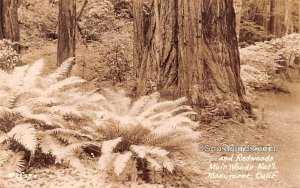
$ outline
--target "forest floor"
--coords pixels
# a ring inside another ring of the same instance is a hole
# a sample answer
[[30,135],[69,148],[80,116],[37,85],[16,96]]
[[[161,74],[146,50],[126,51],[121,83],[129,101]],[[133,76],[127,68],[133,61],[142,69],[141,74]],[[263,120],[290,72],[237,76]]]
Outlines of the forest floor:
[[[226,153],[210,153],[200,152],[199,160],[189,166],[193,172],[190,180],[182,183],[179,187],[232,188],[250,188],[254,187],[277,188],[295,188],[300,187],[300,165],[298,161],[300,154],[299,126],[300,124],[300,83],[286,83],[292,94],[270,93],[272,92],[257,93],[257,104],[258,120],[254,121],[250,120],[243,124],[232,120],[226,120],[203,126],[199,129],[203,132],[200,142],[203,145],[217,146],[221,144],[224,145],[233,145],[240,146],[245,145],[264,146],[268,145],[276,147],[276,152],[266,153],[245,153],[244,156],[265,157],[269,155],[275,157],[271,164],[275,162],[276,168],[274,171],[279,171],[278,176],[274,178],[258,179],[254,175],[259,171],[255,170],[248,172],[254,176],[249,179],[212,179],[207,176],[213,171],[208,169],[211,164],[231,164],[234,162],[220,162],[219,158],[226,155]],[[160,185],[140,184],[106,184],[102,175],[93,167],[89,165],[90,169],[84,172],[78,172],[63,166],[53,166],[49,168],[33,170],[31,173],[37,176],[36,180],[29,181],[21,178],[8,179],[0,183],[0,187],[10,188],[37,187],[71,187],[111,187],[119,188],[126,187],[164,187]],[[252,165],[257,166],[258,162],[241,162],[240,165]],[[234,172],[227,169],[220,172],[226,174],[231,174]],[[240,170],[233,173],[242,174],[246,171]],[[228,156],[234,155],[235,159],[238,153],[230,153]],[[263,172],[271,172],[274,170],[260,170]]]
[[282,177],[291,185],[295,187],[300,187],[300,164],[298,160],[300,157],[300,141],[299,137],[300,133],[300,83],[285,83],[288,87],[292,94],[279,94],[269,93],[264,95],[260,97],[261,104],[265,106],[266,111],[267,115],[268,127],[274,139],[274,144],[276,144],[278,148],[278,169],[280,172]]
[[[266,92],[262,93],[256,93],[257,99],[256,103],[258,111],[260,114],[260,120],[250,123],[243,124],[225,123],[217,127],[207,127],[202,142],[209,145],[216,146],[221,143],[223,144],[236,145],[261,145],[265,146],[268,145],[276,147],[276,152],[266,153],[247,153],[243,156],[259,156],[264,157],[269,155],[274,157],[274,159],[271,163],[275,163],[275,171],[279,172],[277,177],[273,178],[260,179],[254,176],[260,171],[253,171],[255,175],[249,179],[226,179],[215,181],[215,179],[207,179],[207,187],[228,187],[239,188],[258,187],[275,188],[288,187],[295,188],[300,187],[300,165],[298,161],[300,154],[300,141],[299,137],[300,129],[300,84],[286,82],[283,84],[287,86],[291,93],[287,94]],[[214,153],[208,165],[213,164],[226,164],[226,162],[220,162],[219,158],[225,154],[223,153]],[[241,165],[251,165],[258,166],[257,162],[240,162]],[[223,173],[232,174],[231,170],[225,169],[227,170],[218,170]],[[262,172],[272,172],[272,170],[259,170]],[[236,159],[238,154],[234,154],[233,154]],[[219,138],[217,139],[208,139],[210,138]],[[210,173],[211,171],[206,172]]]

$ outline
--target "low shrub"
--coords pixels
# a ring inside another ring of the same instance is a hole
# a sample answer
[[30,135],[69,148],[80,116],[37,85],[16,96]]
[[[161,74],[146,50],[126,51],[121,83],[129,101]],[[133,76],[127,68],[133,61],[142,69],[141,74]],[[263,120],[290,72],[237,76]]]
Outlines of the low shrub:
[[9,40],[3,39],[5,40],[0,40],[0,69],[4,70],[5,71],[11,71],[17,66],[22,64],[21,60],[21,56],[13,49],[14,43]]

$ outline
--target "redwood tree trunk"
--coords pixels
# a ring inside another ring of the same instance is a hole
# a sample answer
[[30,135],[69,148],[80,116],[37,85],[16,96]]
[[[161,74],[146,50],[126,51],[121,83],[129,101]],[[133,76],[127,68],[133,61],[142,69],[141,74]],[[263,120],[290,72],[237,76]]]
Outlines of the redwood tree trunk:
[[236,29],[237,39],[239,39],[240,31],[240,27],[242,12],[242,0],[234,0],[234,6],[236,21]]
[[270,5],[270,18],[269,27],[268,29],[270,33],[271,34],[275,35],[275,28],[276,16],[275,12],[276,4],[275,0],[271,0]]
[[75,57],[75,42],[76,20],[76,5],[75,0],[60,0],[59,3],[59,7],[58,28],[58,51],[57,60],[58,66],[67,59],[71,57]]
[[2,40],[4,38],[3,33],[3,0],[0,0],[0,39]]
[[[156,90],[160,91],[165,96],[172,96],[175,98],[181,96],[187,96],[192,104],[200,107],[206,105],[209,100],[238,100],[245,104],[243,99],[244,89],[240,76],[240,62],[238,48],[238,44],[235,29],[235,14],[232,0],[152,0],[148,2],[149,8],[145,8],[141,0],[134,0],[133,5],[135,24],[134,23],[135,39],[134,49],[135,59],[135,70],[138,80],[137,91],[140,96]],[[142,10],[149,10],[149,13]]]
[[[19,43],[20,39],[20,32],[18,20],[18,15],[17,11],[18,7],[18,0],[0,0],[0,23],[1,21],[0,28],[0,39],[6,39]],[[18,52],[20,51],[20,45],[18,44],[14,44],[13,48]]]
[[[265,26],[266,28],[266,25],[265,25],[268,14],[270,10],[267,10],[268,6],[267,7],[268,1],[269,0],[255,0],[250,8],[250,10],[250,11],[254,13],[254,19],[255,23],[261,26]],[[251,8],[252,8],[254,9],[251,10]]]
[[298,27],[298,33],[300,33],[300,2],[298,2],[298,25],[297,23]]

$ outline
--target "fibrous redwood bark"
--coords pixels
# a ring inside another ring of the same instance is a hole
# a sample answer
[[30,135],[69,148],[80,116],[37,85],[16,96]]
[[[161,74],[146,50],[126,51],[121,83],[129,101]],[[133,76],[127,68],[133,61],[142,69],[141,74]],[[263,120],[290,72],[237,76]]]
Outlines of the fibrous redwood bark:
[[18,20],[18,15],[17,11],[18,7],[18,0],[0,0],[0,39],[7,39],[17,43],[13,45],[13,47],[18,53],[20,50],[20,45],[18,44],[20,40],[20,32]]
[[170,95],[174,97],[183,96],[187,96],[192,104],[199,106],[203,106],[211,98],[215,98],[212,100],[239,100],[243,103],[244,88],[240,76],[240,62],[238,48],[238,44],[235,29],[235,14],[232,0],[150,0],[146,3],[140,0],[133,0],[135,41],[134,45],[135,63],[135,72],[138,78],[137,91],[139,95],[146,94],[152,92],[153,88],[149,88],[149,82],[157,84],[155,88],[163,94]]
[[71,57],[75,57],[75,42],[76,20],[76,1],[74,0],[60,0],[59,3],[59,7],[58,28],[58,47],[57,62],[58,66],[67,59]]

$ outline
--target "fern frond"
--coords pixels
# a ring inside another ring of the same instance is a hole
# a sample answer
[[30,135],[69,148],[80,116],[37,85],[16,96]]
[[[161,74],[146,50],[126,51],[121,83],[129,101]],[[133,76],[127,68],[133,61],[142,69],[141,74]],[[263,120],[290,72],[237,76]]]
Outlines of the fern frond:
[[48,125],[52,125],[51,117],[47,114],[39,113],[41,114],[34,114],[29,107],[25,106],[21,106],[23,107],[19,107],[12,110],[14,111],[12,112],[17,113],[19,114],[25,118],[27,118],[27,119],[36,121],[43,122]]
[[54,149],[55,151],[56,147],[58,151],[60,147],[60,145],[59,141],[55,139],[51,136],[45,133],[40,131],[41,132],[38,132],[39,143],[39,147],[40,147],[43,153],[47,154],[51,154]]
[[74,136],[69,134],[60,133],[55,135],[54,135],[57,139],[61,141],[65,144],[72,144],[80,142],[80,139],[79,139]]
[[188,111],[186,112],[180,113],[181,116],[184,116],[189,117],[191,115],[195,115],[199,114],[193,111]]
[[90,139],[91,140],[94,138],[90,135],[81,133],[81,132],[73,130],[61,128],[54,128],[56,129],[47,130],[46,132],[50,134],[57,134],[62,133],[76,136],[85,137]]
[[24,78],[26,73],[29,68],[29,67],[27,64],[26,66],[18,67],[15,68],[13,72],[10,76],[11,77],[5,79],[8,79],[10,89],[11,88],[18,88],[18,89],[24,85]]
[[103,107],[107,110],[115,113],[116,114],[121,115],[121,116],[126,114],[127,112],[128,114],[130,103],[131,103],[131,99],[125,96],[125,91],[123,90],[121,90],[117,92],[115,92],[109,89],[104,89],[103,96],[108,100],[104,100],[100,102],[102,103],[101,106]]
[[188,100],[184,97],[173,101],[166,101],[157,103],[151,106],[146,109],[145,110],[145,111],[141,113],[138,117],[142,117],[143,118],[148,117],[155,114],[155,113],[167,110],[171,110],[186,102]]
[[194,128],[198,126],[198,123],[193,121],[189,118],[184,116],[174,116],[159,122],[159,124],[157,124],[157,122],[150,123],[148,126],[150,126],[149,129],[150,127],[153,131],[155,128],[155,132],[157,132],[161,131],[165,132],[171,129],[175,129],[176,127],[189,126],[190,128]]
[[17,107],[17,103],[18,95],[14,94],[13,93],[10,97],[9,95],[8,102],[8,108],[12,109]]
[[16,125],[7,135],[12,139],[13,139],[30,151],[33,152],[34,152],[37,146],[37,140],[36,131],[34,127],[30,124],[18,124],[20,125]]
[[[171,130],[168,133],[167,131],[163,133],[156,134],[157,138],[165,137],[169,137],[169,140],[172,141],[176,140],[181,141],[184,143],[186,143],[186,141],[193,142],[194,140],[194,142],[199,138],[200,134],[199,132],[193,131],[187,127],[180,127],[182,128],[178,128]],[[165,142],[161,142],[162,145]],[[159,138],[157,141],[159,142]]]
[[9,158],[4,164],[0,170],[5,173],[2,173],[8,175],[9,173],[16,172],[20,173],[25,166],[25,161],[23,160],[24,156],[24,152],[19,152],[17,153],[12,153],[12,154]]
[[113,165],[114,167],[114,172],[119,176],[124,170],[128,162],[131,159],[132,153],[129,151],[123,154],[118,155],[115,160]]
[[126,101],[125,104],[127,106],[129,106],[131,101],[126,95],[125,90],[120,90],[116,92],[110,89],[106,88],[104,88],[103,91],[104,91],[103,93],[105,97],[111,101],[120,101],[118,100]]
[[78,151],[76,150],[80,149],[85,146],[89,144],[85,143],[79,142],[81,143],[73,143],[64,147],[65,146],[60,146],[59,152],[53,151],[54,156],[56,157],[56,161],[59,162],[60,162],[70,156],[73,156],[75,151]]
[[45,106],[49,105],[50,106],[51,104],[55,104],[59,102],[59,101],[60,100],[55,97],[45,97],[41,96],[41,97],[32,98],[25,101],[27,105],[32,107],[39,106]]
[[185,105],[181,105],[177,107],[176,107],[168,112],[171,112],[169,113],[175,114],[180,113],[181,115],[183,111],[186,111],[196,113],[194,112],[193,112],[193,108],[189,106]]
[[151,167],[153,167],[156,171],[160,171],[162,168],[162,167],[157,160],[156,160],[151,157],[147,156],[148,157],[145,157],[148,162],[150,163]]
[[45,77],[45,79],[46,83],[51,84],[55,83],[56,81],[60,79],[66,74],[73,62],[75,58],[69,58],[61,64],[60,67],[59,67],[52,73]]
[[108,153],[106,154],[101,155],[97,163],[98,163],[98,166],[99,170],[107,170],[107,167],[113,162],[116,157],[116,154]]
[[130,109],[130,114],[134,115],[135,116],[139,115],[143,110],[146,107],[151,106],[157,103],[158,101],[159,93],[154,93],[152,94],[147,96],[143,96],[138,99],[138,100],[133,103]]
[[171,118],[172,117],[172,113],[170,112],[162,112],[158,113],[146,119],[151,122],[157,121],[161,121],[165,119]]
[[70,157],[73,157],[76,151],[82,148],[83,147],[93,144],[92,142],[85,142],[73,143],[66,146],[61,143],[60,142],[58,139],[53,137],[46,133],[40,132],[39,135],[40,142],[39,145],[43,153],[48,154],[52,154],[56,159],[56,163],[60,163],[64,160]]
[[172,173],[174,171],[175,167],[173,162],[168,158],[167,158],[162,162],[164,163],[162,163],[164,168],[165,168],[170,172]]
[[40,75],[44,66],[44,59],[39,59],[30,66],[27,71],[25,75],[24,76],[24,81],[25,87],[30,88],[34,86],[39,78],[39,74]]
[[55,114],[55,113],[57,114],[68,115],[72,115],[72,116],[81,118],[82,116],[81,112],[75,107],[71,105],[69,106],[65,105],[61,105],[59,106],[53,106],[48,109],[49,112]]
[[122,140],[122,138],[120,137],[117,138],[112,140],[106,141],[103,142],[101,151],[103,155],[104,154],[107,154],[112,153],[112,152]]
[[50,85],[50,86],[45,92],[46,96],[47,96],[59,91],[65,87],[68,86],[75,84],[77,84],[85,82],[86,81],[78,77],[69,77],[65,79],[54,84]]
[[72,94],[72,98],[70,104],[73,104],[78,106],[94,103],[98,102],[105,99],[105,97],[99,94],[92,92],[93,93],[83,94],[79,92],[71,92]]

